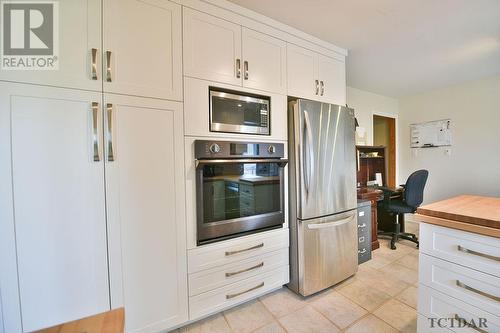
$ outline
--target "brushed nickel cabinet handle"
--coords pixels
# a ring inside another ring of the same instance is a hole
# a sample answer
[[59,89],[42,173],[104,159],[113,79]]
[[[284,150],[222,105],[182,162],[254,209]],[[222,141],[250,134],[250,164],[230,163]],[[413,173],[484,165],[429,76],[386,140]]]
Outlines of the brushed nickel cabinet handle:
[[247,80],[248,80],[249,76],[249,68],[248,61],[244,61],[244,79]]
[[260,288],[264,286],[264,282],[263,282],[256,286],[241,292],[226,295],[226,299],[231,299],[241,295],[252,291]]
[[93,157],[93,161],[95,162],[99,162],[100,160],[99,137],[98,130],[98,121],[99,107],[99,103],[97,102],[92,102],[92,135]]
[[489,259],[496,261],[500,261],[500,257],[498,257],[491,255],[486,254],[472,250],[466,248],[459,245],[457,247],[458,251],[459,251],[470,254],[483,257]]
[[227,251],[226,250],[225,255],[228,256],[234,255],[239,253],[248,251],[256,249],[261,248],[264,246],[264,243],[260,243],[260,244],[245,249],[233,251]]
[[475,325],[475,322],[472,324],[468,322],[463,318],[461,317],[457,314],[455,314],[454,317],[455,320],[461,321],[468,327],[478,332],[483,333],[488,333],[488,332],[480,328]]
[[106,81],[108,82],[112,82],[112,73],[111,60],[112,52],[110,51],[106,51]]
[[319,93],[319,82],[316,78],[315,83],[316,90],[315,91],[315,95],[318,95]]
[[92,48],[91,51],[91,79],[94,80],[98,80],[97,67],[97,55],[98,49],[94,48]]
[[321,90],[320,95],[323,96],[324,94],[324,81],[321,80],[320,83]]
[[264,266],[264,262],[262,262],[254,266],[244,269],[235,272],[225,273],[226,278],[227,277],[230,277],[236,275],[253,270],[259,268],[263,267]]
[[475,288],[469,286],[458,280],[456,280],[456,284],[457,286],[465,289],[480,295],[491,299],[497,302],[500,302],[500,297],[496,296],[490,294],[479,290]]
[[236,59],[236,76],[237,78],[241,78],[241,61],[240,59]]
[[111,162],[114,161],[113,143],[112,126],[112,120],[113,104],[109,103],[108,102],[106,106],[107,114],[107,161]]

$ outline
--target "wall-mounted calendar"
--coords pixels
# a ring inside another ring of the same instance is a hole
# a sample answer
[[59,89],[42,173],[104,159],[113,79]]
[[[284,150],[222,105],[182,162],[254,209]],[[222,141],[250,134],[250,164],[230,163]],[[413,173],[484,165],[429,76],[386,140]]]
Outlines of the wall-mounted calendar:
[[452,142],[451,131],[451,119],[446,119],[444,120],[440,120],[420,123],[412,124],[410,126],[411,144],[411,148],[424,148],[428,147],[451,146]]

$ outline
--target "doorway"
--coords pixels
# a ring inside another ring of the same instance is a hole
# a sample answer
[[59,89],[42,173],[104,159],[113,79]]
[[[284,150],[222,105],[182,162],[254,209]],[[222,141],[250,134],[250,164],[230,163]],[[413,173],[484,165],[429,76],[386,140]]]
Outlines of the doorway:
[[390,187],[396,187],[396,119],[392,117],[375,114],[373,116],[373,146],[385,146],[387,150],[386,156],[387,172],[387,177],[386,184]]

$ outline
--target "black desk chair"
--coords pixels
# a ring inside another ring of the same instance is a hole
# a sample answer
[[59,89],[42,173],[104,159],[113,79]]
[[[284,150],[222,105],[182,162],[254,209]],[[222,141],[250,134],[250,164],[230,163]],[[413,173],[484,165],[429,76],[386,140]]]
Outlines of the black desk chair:
[[400,221],[402,221],[405,213],[415,213],[417,209],[423,201],[423,195],[424,189],[429,173],[427,170],[417,170],[408,177],[406,184],[402,186],[404,190],[401,198],[391,200],[390,196],[395,192],[387,188],[381,188],[384,192],[384,201],[382,205],[382,208],[391,214],[396,214],[396,218],[393,231],[391,232],[379,232],[378,235],[385,236],[391,236],[391,249],[395,250],[396,248],[395,244],[400,238],[408,240],[416,243],[418,248],[419,242],[417,236],[411,233],[401,232],[401,226]]

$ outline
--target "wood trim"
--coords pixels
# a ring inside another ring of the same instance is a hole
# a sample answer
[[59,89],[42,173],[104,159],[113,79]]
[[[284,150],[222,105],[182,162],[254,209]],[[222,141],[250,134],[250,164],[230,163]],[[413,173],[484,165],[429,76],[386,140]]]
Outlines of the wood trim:
[[468,232],[474,233],[497,238],[500,238],[500,229],[494,228],[462,222],[445,219],[436,217],[419,214],[414,215],[416,222],[420,222],[427,223],[440,226]]
[[388,174],[387,178],[389,187],[396,187],[396,128],[395,119],[391,118],[385,117],[387,119],[389,130],[389,136],[388,155],[386,157],[388,164]]

